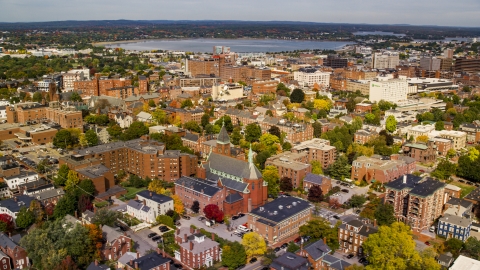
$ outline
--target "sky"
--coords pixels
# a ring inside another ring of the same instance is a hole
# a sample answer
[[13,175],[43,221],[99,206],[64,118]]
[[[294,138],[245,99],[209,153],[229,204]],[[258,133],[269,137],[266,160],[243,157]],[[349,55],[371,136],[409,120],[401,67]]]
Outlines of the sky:
[[83,0],[79,1],[63,0],[0,0],[0,22],[30,22],[76,20],[116,20],[120,19],[139,20],[233,20],[256,21],[293,21],[339,23],[395,24],[454,26],[480,27],[480,0],[401,0],[296,0],[292,1],[280,0],[184,0],[143,0],[139,1],[131,0]]

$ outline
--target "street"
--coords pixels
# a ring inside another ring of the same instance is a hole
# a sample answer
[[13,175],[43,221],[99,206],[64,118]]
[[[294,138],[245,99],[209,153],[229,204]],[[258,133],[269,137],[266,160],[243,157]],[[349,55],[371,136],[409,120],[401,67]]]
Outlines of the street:
[[129,237],[135,242],[134,246],[136,249],[140,254],[141,255],[145,255],[148,250],[157,248],[157,244],[151,240],[149,241],[144,240],[144,239],[140,234],[140,232],[145,231],[147,230],[145,230],[135,233],[130,230],[126,232]]

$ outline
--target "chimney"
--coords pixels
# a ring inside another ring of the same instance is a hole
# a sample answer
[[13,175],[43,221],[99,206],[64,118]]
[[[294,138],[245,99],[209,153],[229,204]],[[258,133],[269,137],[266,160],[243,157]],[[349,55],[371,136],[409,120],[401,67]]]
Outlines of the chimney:
[[151,191],[150,193],[150,197],[153,197],[153,193]]
[[374,227],[377,227],[377,222],[375,218],[374,221]]
[[180,231],[180,229],[177,229],[176,232],[177,235],[179,235]]
[[78,214],[76,209],[74,213],[75,218],[78,218]]
[[213,233],[211,233],[211,237],[212,241],[215,241],[215,234]]
[[190,233],[193,234],[195,233],[195,231],[193,227],[190,227]]
[[125,232],[122,234],[125,236],[127,236],[127,233]]
[[138,264],[138,262],[135,262],[135,269],[139,269]]
[[9,234],[9,238],[13,237],[12,236],[10,231],[8,234]]
[[133,266],[133,261],[134,260],[130,259],[130,265]]
[[161,251],[157,246],[156,252],[157,250],[157,254],[161,255]]
[[146,205],[146,200],[144,198],[143,203],[145,207]]
[[188,240],[187,234],[184,234],[184,242],[187,242]]
[[14,200],[16,203],[17,201],[17,197],[15,195]]
[[136,255],[137,260],[140,256],[139,257],[139,252],[137,250]]
[[326,238],[325,236],[323,239],[324,244],[326,244],[327,243]]
[[194,246],[194,244],[192,240],[190,243],[190,250],[193,250]]
[[407,175],[405,175],[407,174],[403,175],[403,184],[406,184],[407,182]]
[[96,213],[96,208],[97,207],[93,206],[93,212]]

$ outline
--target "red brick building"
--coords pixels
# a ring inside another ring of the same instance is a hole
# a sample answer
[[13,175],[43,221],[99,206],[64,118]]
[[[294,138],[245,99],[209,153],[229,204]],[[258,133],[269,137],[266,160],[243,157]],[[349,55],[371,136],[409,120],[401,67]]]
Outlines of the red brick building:
[[199,229],[195,230],[192,228],[182,228],[176,230],[175,237],[175,242],[179,245],[180,249],[175,252],[175,259],[179,261],[190,269],[199,269],[204,266],[211,267],[216,262],[221,261],[221,253],[220,244],[215,241],[215,234],[211,233],[211,238],[209,238],[199,232]]
[[192,177],[183,176],[175,182],[175,193],[181,199],[186,210],[189,211],[189,210],[195,201],[198,201],[200,209],[204,209],[206,205],[212,204],[217,205],[223,212],[223,202],[226,196],[225,190],[217,186],[217,183],[209,181],[205,179],[200,179]]
[[369,183],[373,181],[384,183],[387,183],[405,174],[412,173],[415,171],[415,160],[409,157],[393,155],[389,159],[385,159],[380,156],[374,156],[370,157],[362,156],[353,161],[351,172],[351,179],[355,181],[365,181]]
[[294,188],[300,187],[301,182],[304,177],[309,173],[311,173],[312,167],[307,161],[307,155],[303,153],[294,153],[287,151],[280,154],[269,157],[265,162],[265,166],[273,166],[278,169],[278,173],[280,178],[287,177],[291,179]]
[[[12,239],[5,234],[3,232],[0,236],[0,251],[5,255],[9,257],[10,268],[5,269],[21,269],[28,268],[30,265],[29,259],[26,250],[21,247],[15,239],[20,239],[20,235],[13,236]],[[3,265],[7,265],[7,261],[5,258],[5,262],[2,262]]]
[[369,235],[378,232],[378,228],[376,224],[372,225],[361,221],[357,219],[354,219],[344,224],[341,224],[338,232],[338,236],[340,247],[344,253],[349,254],[351,253],[362,258],[363,254],[363,250],[362,245],[367,239]]
[[104,241],[104,245],[102,246],[101,253],[103,260],[117,260],[126,253],[130,251],[131,238],[126,235],[126,233],[122,233],[109,226],[105,225],[102,228],[102,233]]
[[323,194],[327,194],[332,188],[332,182],[330,178],[322,175],[312,174],[313,173],[308,173],[303,180],[303,189],[307,192],[313,186],[319,186],[321,189]]
[[301,142],[293,147],[291,151],[294,153],[306,153],[306,162],[310,163],[313,161],[319,161],[324,169],[328,167],[335,162],[336,158],[336,147],[330,145],[330,141],[317,138],[315,138],[310,140]]

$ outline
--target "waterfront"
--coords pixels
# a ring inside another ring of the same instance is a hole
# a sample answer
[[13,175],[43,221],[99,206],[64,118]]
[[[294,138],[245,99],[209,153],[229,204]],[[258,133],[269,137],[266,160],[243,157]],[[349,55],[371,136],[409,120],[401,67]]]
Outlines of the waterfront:
[[213,46],[225,46],[230,47],[232,52],[276,52],[315,49],[338,50],[349,44],[354,44],[354,42],[340,41],[320,41],[298,40],[259,39],[176,39],[174,40],[145,40],[121,42],[98,44],[106,47],[115,48],[119,47],[128,50],[135,50],[139,51],[152,50],[172,50],[179,51],[202,52],[213,52]]

